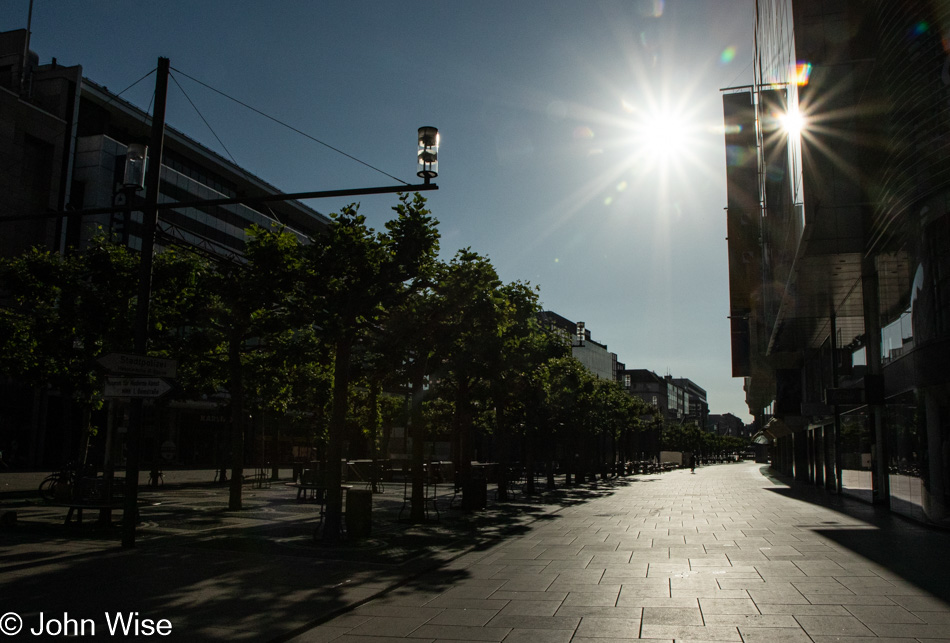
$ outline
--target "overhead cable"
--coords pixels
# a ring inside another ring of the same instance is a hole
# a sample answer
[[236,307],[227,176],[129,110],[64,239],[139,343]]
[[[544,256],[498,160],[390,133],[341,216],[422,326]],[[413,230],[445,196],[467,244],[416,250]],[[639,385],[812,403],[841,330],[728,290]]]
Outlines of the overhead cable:
[[244,102],[225,93],[199,80],[176,68],[172,68],[174,71],[179,73],[202,86],[220,95],[231,100],[256,113],[313,141],[369,168],[405,185],[409,185],[407,182],[384,171],[308,134],[293,126],[288,124],[253,107]]

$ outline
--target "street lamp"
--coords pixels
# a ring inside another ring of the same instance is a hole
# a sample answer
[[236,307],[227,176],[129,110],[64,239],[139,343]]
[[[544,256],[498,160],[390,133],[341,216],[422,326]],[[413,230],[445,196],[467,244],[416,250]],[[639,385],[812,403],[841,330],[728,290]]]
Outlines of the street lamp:
[[438,152],[440,140],[438,129],[430,126],[426,126],[418,128],[418,149],[417,156],[419,169],[416,175],[424,179],[427,185],[432,178],[438,177]]
[[121,240],[123,245],[128,246],[130,230],[132,210],[136,195],[144,190],[146,174],[148,147],[143,144],[133,143],[128,146],[125,158],[121,187],[114,200],[114,205],[122,204],[125,208],[124,212],[113,214],[113,221],[118,214],[121,218],[119,224],[121,231]]
[[[148,352],[149,307],[151,295],[151,276],[158,211],[200,207],[204,208],[239,204],[253,206],[274,202],[438,190],[438,186],[430,181],[438,175],[439,132],[437,128],[427,126],[418,129],[417,176],[424,179],[424,184],[408,184],[348,189],[232,197],[163,202],[158,200],[164,145],[167,84],[170,66],[168,58],[159,57],[156,77],[156,87],[149,145],[129,144],[120,191],[126,198],[124,204],[105,207],[61,211],[38,215],[42,218],[123,214],[126,221],[123,236],[126,243],[132,210],[142,210],[141,241],[138,290],[133,327],[133,350],[135,355],[146,356]],[[130,406],[127,446],[126,488],[122,540],[122,547],[134,547],[137,515],[140,435],[143,422],[143,397],[133,397]],[[4,223],[38,218],[32,214],[4,217]],[[139,208],[133,204],[133,197],[144,188],[145,196]]]
[[148,147],[142,144],[133,143],[128,145],[123,176],[123,187],[135,191],[143,191],[145,186],[146,162]]

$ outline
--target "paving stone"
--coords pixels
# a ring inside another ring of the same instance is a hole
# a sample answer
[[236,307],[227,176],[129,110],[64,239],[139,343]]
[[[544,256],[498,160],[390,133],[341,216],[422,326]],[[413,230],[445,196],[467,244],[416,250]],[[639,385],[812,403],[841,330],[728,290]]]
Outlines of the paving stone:
[[811,616],[797,616],[796,619],[804,630],[810,635],[867,636],[873,632],[859,620],[852,616],[809,615]]
[[805,597],[811,604],[852,605],[875,605],[886,606],[895,604],[894,597],[879,595],[873,595],[863,596],[839,594],[841,595],[827,594],[806,594]]
[[562,602],[567,595],[567,591],[545,591],[541,592],[535,591],[508,591],[503,588],[493,593],[490,598],[492,600],[505,600],[510,602],[521,601],[531,601]]
[[575,633],[575,637],[585,637],[601,639],[606,638],[625,638],[629,639],[638,638],[640,634],[641,623],[640,619],[607,617],[594,615],[583,617]]
[[569,643],[572,639],[574,632],[570,630],[534,629],[516,629],[511,630],[504,640],[505,643]]
[[888,624],[911,623],[919,624],[928,622],[919,618],[904,608],[899,606],[871,606],[851,605],[844,608],[865,624],[876,623]]
[[735,614],[731,613],[713,614],[703,611],[704,625],[717,625],[736,626],[740,628],[740,632],[745,628],[801,628],[798,622],[792,615],[782,614]]
[[616,604],[625,605],[630,605],[639,604],[637,600],[645,597],[658,598],[668,598],[672,595],[668,583],[666,584],[653,584],[649,585],[629,584],[623,584]]
[[941,612],[950,609],[950,605],[937,598],[930,596],[892,596],[891,601],[913,612],[923,612],[934,611]]
[[[829,636],[815,636],[813,639],[815,643],[918,643],[918,639],[914,638],[874,637],[851,637]],[[946,641],[950,639],[927,639],[927,643],[937,643],[940,641]]]
[[517,600],[511,600],[505,608],[498,612],[499,615],[515,615],[538,616],[553,616],[563,601],[561,600],[527,600],[519,599]]
[[898,624],[868,623],[867,627],[876,635],[880,637],[910,637],[920,639],[927,639],[950,638],[947,626],[944,624],[908,624],[904,623]]
[[711,588],[679,589],[671,589],[671,597],[694,596],[700,598],[725,599],[749,599],[749,592],[745,590],[733,589],[724,590],[717,587],[709,587]]
[[644,623],[641,628],[641,638],[648,639],[666,639],[698,641],[742,641],[737,627],[717,626],[657,625]]
[[[768,628],[749,627],[740,629],[743,643],[811,643],[813,639],[800,628]],[[839,643],[850,643],[850,639],[847,640],[839,639]]]
[[562,605],[557,609],[556,616],[575,617],[583,618],[590,616],[598,616],[614,618],[639,619],[642,613],[642,609],[638,607],[610,606],[588,606]]
[[700,597],[699,601],[703,614],[758,614],[759,612],[752,600],[748,598],[740,599],[718,598],[710,598]]
[[931,624],[938,624],[942,623],[946,624],[950,624],[950,611],[942,611],[938,612],[934,611],[932,612],[913,612],[914,616],[921,620],[923,622]]
[[674,607],[644,607],[641,621],[645,623],[665,625],[704,625],[703,615],[699,609],[692,607],[688,608]]
[[546,629],[569,630],[573,631],[578,625],[581,619],[577,617],[558,616],[552,615],[544,616],[502,613],[493,618],[487,625],[495,628]]
[[[352,614],[359,616],[402,617],[407,615],[407,609],[404,605],[386,604],[378,600],[375,600],[358,607],[353,610]],[[431,608],[416,606],[411,609],[411,615],[415,617],[423,617],[432,618],[445,611],[443,608]]]
[[617,604],[619,592],[607,591],[609,592],[584,592],[580,591],[574,592],[569,592],[562,604],[566,606],[572,605],[587,606],[613,606]]
[[418,639],[431,639],[467,641],[492,641],[501,642],[510,632],[512,628],[502,627],[480,627],[457,625],[423,625],[411,633],[411,638]]
[[451,608],[444,610],[439,614],[429,619],[427,623],[435,625],[458,625],[481,626],[485,625],[492,619],[500,613],[494,610]]
[[[407,636],[429,620],[427,617],[412,616],[400,618],[388,616],[384,617],[373,617],[350,630],[346,635],[355,636],[389,636],[400,637]],[[438,619],[445,617],[445,612],[433,618]],[[458,610],[457,612],[468,613],[472,610]],[[480,621],[478,625],[484,625]]]

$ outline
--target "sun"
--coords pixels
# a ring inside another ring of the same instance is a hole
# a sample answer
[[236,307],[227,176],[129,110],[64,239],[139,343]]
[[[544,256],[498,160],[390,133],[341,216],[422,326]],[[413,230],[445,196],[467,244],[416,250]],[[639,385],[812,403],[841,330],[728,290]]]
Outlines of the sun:
[[643,116],[633,127],[634,131],[632,143],[636,154],[641,155],[647,159],[653,159],[658,162],[667,163],[674,162],[684,155],[689,136],[689,123],[684,118],[682,114],[670,111],[658,111]]

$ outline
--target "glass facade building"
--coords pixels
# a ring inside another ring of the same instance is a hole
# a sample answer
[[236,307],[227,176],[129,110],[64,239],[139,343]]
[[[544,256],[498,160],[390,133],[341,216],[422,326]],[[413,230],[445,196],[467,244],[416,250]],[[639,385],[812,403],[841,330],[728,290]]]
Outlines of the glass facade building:
[[950,522],[950,370],[950,247],[950,5],[925,0],[757,0],[753,86],[723,90],[727,159],[728,221],[733,374],[746,380],[747,402],[764,435],[772,440],[772,464],[782,471],[839,492],[890,506],[893,511],[924,521]]

